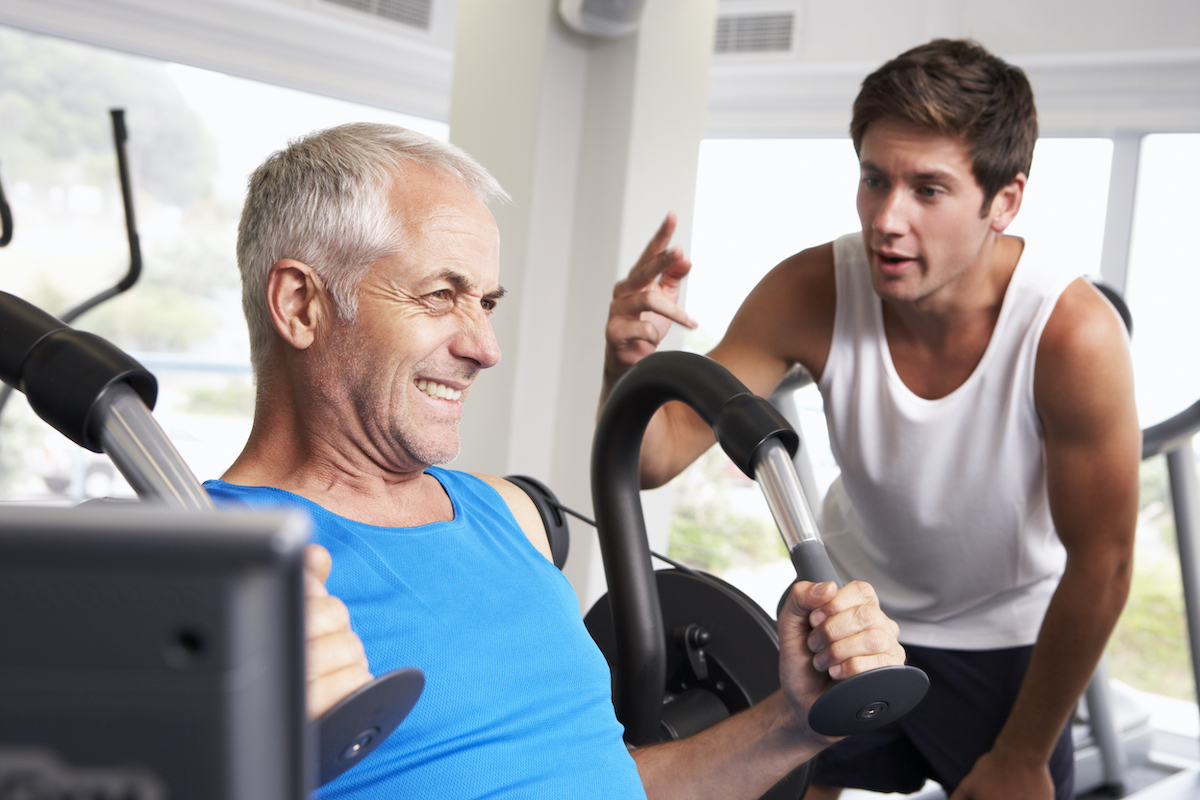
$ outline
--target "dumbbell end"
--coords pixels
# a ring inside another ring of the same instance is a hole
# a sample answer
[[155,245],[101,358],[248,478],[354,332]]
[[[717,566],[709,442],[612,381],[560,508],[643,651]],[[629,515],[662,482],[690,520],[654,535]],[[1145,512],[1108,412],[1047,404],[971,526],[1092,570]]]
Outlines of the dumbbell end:
[[909,666],[891,666],[873,670],[837,682],[815,701],[809,712],[809,725],[816,732],[830,736],[844,736],[876,729],[898,719],[913,709],[923,698],[929,688],[929,679],[921,669]]

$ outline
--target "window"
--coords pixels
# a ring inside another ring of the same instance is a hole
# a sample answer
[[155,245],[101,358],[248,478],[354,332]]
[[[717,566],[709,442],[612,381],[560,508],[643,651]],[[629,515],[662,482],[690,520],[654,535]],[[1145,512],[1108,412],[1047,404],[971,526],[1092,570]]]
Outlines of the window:
[[[78,318],[73,327],[98,333],[139,358],[160,380],[156,417],[200,480],[219,476],[240,451],[249,430],[253,393],[234,248],[246,177],[269,154],[309,131],[351,121],[393,122],[446,140],[447,125],[178,65],[166,64],[0,27],[0,177],[14,216],[14,240],[0,252],[0,288],[57,315],[115,283],[128,268],[129,256],[108,109],[125,108],[132,187],[144,266],[141,280],[130,291]],[[70,502],[90,496],[132,494],[105,457],[84,452],[35,417],[19,393],[12,396],[0,420],[0,500],[30,502]]]
[[1135,322],[1132,343],[1139,412],[1143,428],[1166,419],[1200,399],[1200,370],[1196,370],[1194,354],[1200,345],[1200,319],[1194,310],[1200,294],[1200,270],[1195,269],[1193,226],[1200,217],[1200,197],[1194,189],[1200,179],[1200,134],[1159,134],[1146,136],[1141,144],[1126,296]]

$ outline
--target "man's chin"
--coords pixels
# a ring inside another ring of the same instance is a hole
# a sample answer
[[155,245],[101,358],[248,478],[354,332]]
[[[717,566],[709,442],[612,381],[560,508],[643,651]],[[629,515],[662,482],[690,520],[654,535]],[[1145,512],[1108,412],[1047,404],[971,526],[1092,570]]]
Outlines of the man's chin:
[[406,448],[411,459],[425,467],[434,465],[439,466],[447,465],[457,459],[460,452],[460,442],[456,440],[452,444],[448,443],[428,444]]

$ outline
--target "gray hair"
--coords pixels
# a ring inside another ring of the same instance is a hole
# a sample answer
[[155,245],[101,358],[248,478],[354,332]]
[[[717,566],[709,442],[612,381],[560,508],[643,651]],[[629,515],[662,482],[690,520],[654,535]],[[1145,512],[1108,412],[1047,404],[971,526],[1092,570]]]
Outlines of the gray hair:
[[479,164],[459,148],[400,127],[374,123],[354,123],[316,132],[289,143],[288,147],[271,155],[251,176],[238,231],[237,258],[242,281],[243,309],[249,329],[252,364],[260,379],[275,330],[265,301],[268,270],[281,259],[294,259],[312,267],[324,282],[341,320],[352,323],[357,314],[358,286],[371,264],[404,248],[406,239],[405,221],[394,215],[387,195],[400,170],[415,165],[448,173],[477,194],[483,202],[510,199],[497,181]]

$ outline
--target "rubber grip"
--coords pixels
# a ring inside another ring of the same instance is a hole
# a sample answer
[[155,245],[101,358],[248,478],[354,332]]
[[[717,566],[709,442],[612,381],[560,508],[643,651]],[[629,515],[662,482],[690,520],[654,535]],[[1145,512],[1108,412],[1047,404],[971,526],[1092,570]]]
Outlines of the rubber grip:
[[840,588],[843,583],[830,561],[823,543],[819,540],[810,539],[802,541],[791,550],[790,555],[799,579],[816,583],[832,581]]

